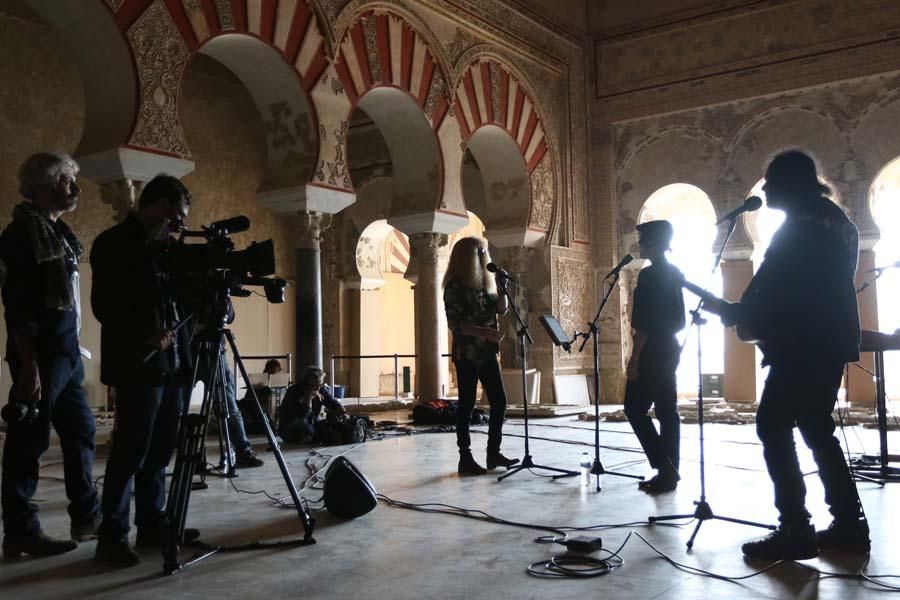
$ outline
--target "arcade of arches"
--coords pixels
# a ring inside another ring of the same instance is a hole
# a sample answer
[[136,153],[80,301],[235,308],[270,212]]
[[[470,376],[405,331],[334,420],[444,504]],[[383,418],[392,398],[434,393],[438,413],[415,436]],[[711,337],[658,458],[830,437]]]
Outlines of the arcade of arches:
[[[414,354],[412,390],[420,400],[453,394],[440,284],[449,249],[459,236],[482,232],[491,241],[493,258],[520,280],[517,300],[536,335],[528,365],[541,372],[541,402],[569,402],[554,396],[554,376],[592,374],[590,355],[559,352],[536,323],[540,314],[555,314],[568,332],[586,327],[601,293],[601,276],[636,246],[635,224],[662,215],[676,223],[681,244],[672,257],[685,271],[703,273],[724,233],[712,224],[755,190],[769,156],[786,148],[810,151],[860,232],[859,284],[871,268],[900,259],[897,237],[900,141],[900,57],[896,35],[900,17],[877,1],[813,0],[766,4],[701,0],[620,3],[565,0],[566,11],[535,0],[0,0],[0,106],[1,222],[16,203],[15,167],[40,149],[72,153],[82,166],[83,199],[69,221],[86,245],[131,208],[143,182],[162,171],[182,177],[194,195],[190,226],[245,213],[254,225],[234,238],[239,247],[267,237],[275,240],[278,274],[291,281],[286,304],[273,306],[257,296],[237,301],[238,344],[246,354],[295,354],[294,365],[329,364],[330,355]],[[632,262],[601,322],[602,401],[621,403],[629,340],[629,298],[641,261]],[[721,329],[710,327],[704,371],[723,374],[725,400],[752,403],[758,393],[755,351]],[[772,231],[763,213],[740,223],[715,282],[727,298],[739,297]],[[393,394],[394,361],[337,360],[333,377],[353,395]],[[859,296],[863,328],[891,330],[900,325],[892,304],[899,274],[888,273]],[[98,381],[99,327],[86,310],[81,343],[96,356],[86,367],[91,404],[102,405],[106,393]],[[847,393],[854,402],[873,402],[872,380],[859,368],[848,373]],[[513,326],[505,320],[504,367],[517,368]],[[89,265],[84,264],[83,297],[89,294]],[[794,23],[790,35],[774,24]]]

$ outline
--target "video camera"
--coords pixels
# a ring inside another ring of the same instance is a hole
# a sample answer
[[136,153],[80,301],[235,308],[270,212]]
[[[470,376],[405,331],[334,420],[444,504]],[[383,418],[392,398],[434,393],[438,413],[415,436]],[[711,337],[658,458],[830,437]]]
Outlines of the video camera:
[[[206,313],[210,313],[210,317],[227,322],[231,311],[229,296],[248,297],[252,292],[244,286],[259,286],[263,288],[267,299],[270,303],[284,303],[287,282],[283,279],[271,277],[275,271],[274,245],[271,239],[261,242],[254,242],[244,250],[235,250],[234,243],[229,235],[245,231],[250,228],[250,219],[244,215],[214,222],[195,231],[183,230],[177,240],[167,244],[163,250],[161,264],[171,277],[176,295],[189,305]],[[189,238],[202,238],[206,243],[187,243]]]

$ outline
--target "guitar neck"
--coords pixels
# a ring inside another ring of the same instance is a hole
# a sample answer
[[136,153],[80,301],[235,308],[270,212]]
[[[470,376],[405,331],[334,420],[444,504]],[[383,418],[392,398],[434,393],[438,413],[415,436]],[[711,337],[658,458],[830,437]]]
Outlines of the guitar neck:
[[703,288],[692,283],[686,280],[681,283],[683,287],[700,298],[704,303],[707,310],[716,314],[721,314],[718,310],[724,302],[722,299],[707,291]]

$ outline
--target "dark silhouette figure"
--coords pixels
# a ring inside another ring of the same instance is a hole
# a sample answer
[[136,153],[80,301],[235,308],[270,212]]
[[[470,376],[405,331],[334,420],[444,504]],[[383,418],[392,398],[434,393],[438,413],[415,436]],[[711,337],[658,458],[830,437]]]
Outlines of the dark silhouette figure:
[[[628,365],[624,407],[626,415],[652,467],[659,471],[656,476],[639,484],[640,489],[653,493],[672,491],[677,486],[679,465],[680,421],[677,408],[676,368],[679,362],[680,347],[675,334],[685,327],[685,314],[681,283],[684,278],[681,272],[666,259],[673,233],[670,221],[656,220],[637,225],[641,255],[653,263],[640,271],[634,295],[631,325],[634,331],[632,355]],[[656,430],[648,413],[651,406],[655,406],[655,414],[660,423],[660,432]]]
[[[870,547],[867,525],[855,485],[834,432],[833,411],[845,364],[858,359],[860,335],[854,279],[858,255],[858,231],[841,209],[829,199],[830,190],[819,182],[815,165],[810,157],[800,151],[788,151],[776,156],[767,169],[764,188],[769,206],[786,212],[785,222],[775,235],[759,269],[739,303],[721,306],[725,325],[736,324],[741,339],[757,339],[769,370],[757,416],[757,433],[763,444],[766,466],[774,486],[775,504],[780,514],[780,527],[766,538],[743,545],[743,552],[750,557],[773,559],[804,559],[816,556],[819,548],[834,547],[848,551],[868,552]],[[826,530],[815,533],[805,506],[805,487],[798,461],[792,433],[797,426],[816,461],[834,523]]]

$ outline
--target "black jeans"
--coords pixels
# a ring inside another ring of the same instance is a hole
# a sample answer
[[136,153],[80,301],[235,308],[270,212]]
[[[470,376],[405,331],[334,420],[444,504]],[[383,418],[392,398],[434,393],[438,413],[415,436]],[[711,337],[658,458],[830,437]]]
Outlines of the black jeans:
[[501,377],[499,363],[495,358],[483,361],[458,360],[454,362],[456,368],[459,397],[456,427],[458,447],[461,455],[470,452],[471,440],[469,430],[472,414],[476,401],[477,382],[480,380],[487,394],[490,406],[487,451],[489,455],[499,453],[502,439],[502,426],[505,419],[507,400]]
[[[638,379],[627,382],[624,403],[624,411],[640,443],[651,466],[657,470],[669,464],[677,471],[679,467],[680,443],[680,419],[677,409],[677,394],[675,369],[671,360],[659,361],[649,356],[641,359]],[[653,405],[660,424],[658,433],[647,412]],[[673,363],[677,367],[677,357]]]
[[805,524],[811,516],[805,509],[805,487],[794,444],[793,427],[798,427],[805,442],[812,451],[825,492],[825,499],[833,516],[839,520],[855,520],[861,515],[861,503],[838,439],[833,435],[835,428],[832,416],[843,371],[843,364],[821,365],[792,365],[772,365],[766,381],[757,415],[757,434],[763,444],[766,466],[774,485],[775,501],[782,522],[786,524]]
[[[20,539],[27,535],[41,531],[37,506],[31,502],[38,485],[40,456],[49,448],[51,423],[60,438],[62,452],[66,495],[69,500],[68,512],[73,524],[91,523],[99,511],[99,501],[93,484],[92,471],[95,453],[95,423],[93,414],[87,404],[83,387],[84,371],[80,356],[74,358],[59,356],[39,365],[42,387],[38,418],[31,421],[9,424],[4,446],[2,481],[2,506],[4,530],[7,539]],[[15,377],[19,366],[11,363],[11,371]]]
[[116,388],[116,429],[113,436],[113,445],[106,467],[103,489],[102,504],[103,519],[100,532],[101,536],[111,538],[127,535],[133,478],[135,505],[135,524],[140,528],[158,526],[163,516],[166,498],[165,471],[177,442],[177,431],[185,394],[185,385],[172,383],[164,386],[141,385],[121,386]]

